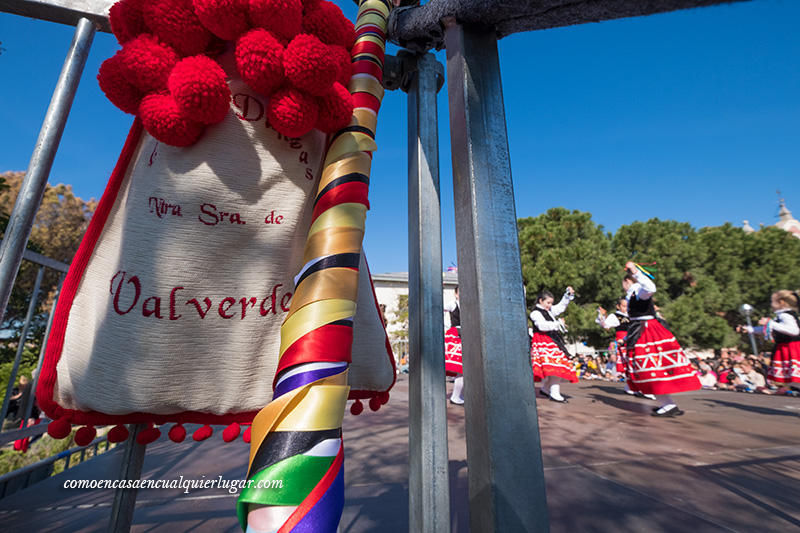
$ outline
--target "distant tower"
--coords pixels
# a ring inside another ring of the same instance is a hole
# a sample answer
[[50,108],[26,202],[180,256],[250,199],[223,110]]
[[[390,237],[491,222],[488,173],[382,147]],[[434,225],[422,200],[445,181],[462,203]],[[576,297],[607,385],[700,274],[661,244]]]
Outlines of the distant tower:
[[749,221],[744,219],[743,224],[743,231],[747,234],[754,233],[756,230],[749,225]]
[[800,239],[800,222],[792,217],[791,211],[786,207],[784,198],[780,198],[779,221],[773,225],[791,233],[796,237]]

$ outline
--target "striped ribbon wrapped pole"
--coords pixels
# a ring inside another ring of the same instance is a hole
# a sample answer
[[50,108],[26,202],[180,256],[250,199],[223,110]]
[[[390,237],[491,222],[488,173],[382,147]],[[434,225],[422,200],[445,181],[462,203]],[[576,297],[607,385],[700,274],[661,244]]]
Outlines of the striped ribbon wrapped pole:
[[377,115],[383,95],[381,83],[387,21],[391,6],[389,0],[360,0],[356,26],[356,42],[352,51],[353,74],[348,87],[356,105],[350,124],[330,137],[304,255],[304,266],[295,279],[295,290],[289,313],[281,328],[280,360],[274,384],[273,400],[255,418],[252,425],[248,481],[237,502],[237,512],[241,527],[248,532],[336,532],[344,505],[343,444],[341,426],[348,396],[347,375],[353,339],[352,325],[356,309],[358,272],[368,201],[368,187],[372,152],[377,148],[374,141]]

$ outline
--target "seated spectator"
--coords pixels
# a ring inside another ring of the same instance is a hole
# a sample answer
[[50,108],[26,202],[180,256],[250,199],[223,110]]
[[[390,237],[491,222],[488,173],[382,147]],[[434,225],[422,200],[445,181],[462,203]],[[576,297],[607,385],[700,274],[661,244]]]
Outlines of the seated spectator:
[[[744,361],[737,367],[740,369],[733,383],[736,391],[754,392],[766,389],[766,382],[763,375],[755,371],[752,364],[748,361]],[[733,371],[736,371],[736,366]]]
[[718,381],[717,376],[712,370],[711,372],[710,366],[704,363],[699,366],[698,378],[701,384],[704,389],[711,389],[716,390]]

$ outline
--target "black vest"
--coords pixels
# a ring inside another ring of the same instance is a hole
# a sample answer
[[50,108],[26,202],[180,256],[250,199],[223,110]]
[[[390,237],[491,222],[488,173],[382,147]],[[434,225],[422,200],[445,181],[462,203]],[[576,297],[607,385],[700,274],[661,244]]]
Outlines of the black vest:
[[[535,322],[533,322],[533,331],[549,336],[564,354],[566,357],[571,358],[572,356],[568,350],[564,341],[559,331],[555,330],[549,331],[543,331],[539,330]],[[550,312],[536,306],[534,310],[538,309],[547,322],[555,322],[556,320],[550,313]]]
[[652,298],[650,298],[643,300],[639,299],[634,293],[629,299],[628,310],[629,317],[632,319],[637,317],[648,316],[656,317],[656,313]]
[[[549,312],[539,307],[535,307],[534,310],[538,310],[542,315],[546,321],[550,322],[554,322],[555,320]],[[534,332],[544,333],[542,334],[550,335],[553,333],[559,333],[556,331],[550,331],[542,332],[537,326],[535,322],[533,322],[533,326],[532,328]]]
[[[794,336],[779,332],[773,330],[772,335],[774,341],[781,344],[786,343],[800,341],[800,335],[796,335]],[[785,313],[790,314],[797,323],[798,321],[798,316],[795,312],[790,310]]]
[[460,306],[458,302],[456,302],[456,306],[454,310],[449,312],[450,318],[450,323],[451,327],[460,327]]
[[630,321],[629,317],[618,312],[613,313],[616,315],[620,323],[619,325],[615,327],[615,331],[627,331],[630,325]]

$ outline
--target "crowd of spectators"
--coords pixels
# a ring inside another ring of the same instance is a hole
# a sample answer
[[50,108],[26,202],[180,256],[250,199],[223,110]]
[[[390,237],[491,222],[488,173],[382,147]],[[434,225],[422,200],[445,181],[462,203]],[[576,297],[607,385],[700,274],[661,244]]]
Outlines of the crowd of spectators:
[[[767,378],[767,371],[770,365],[771,352],[763,352],[757,355],[743,355],[735,349],[722,349],[714,357],[705,359],[692,357],[693,353],[689,353],[691,364],[704,389],[733,391],[766,394],[779,394],[800,396],[798,388],[780,384],[770,383]],[[617,374],[614,353],[603,352],[592,355],[577,354],[572,358],[578,378],[587,380],[624,381],[624,376]]]

